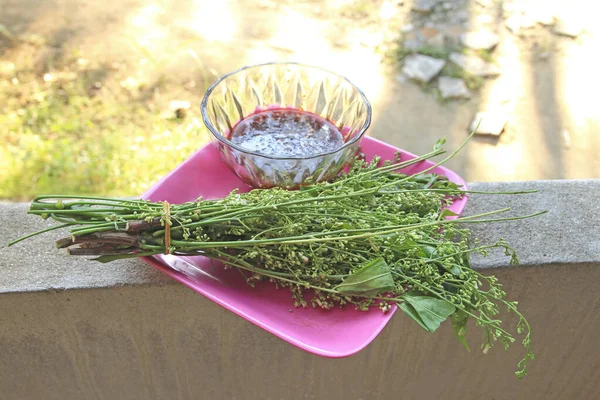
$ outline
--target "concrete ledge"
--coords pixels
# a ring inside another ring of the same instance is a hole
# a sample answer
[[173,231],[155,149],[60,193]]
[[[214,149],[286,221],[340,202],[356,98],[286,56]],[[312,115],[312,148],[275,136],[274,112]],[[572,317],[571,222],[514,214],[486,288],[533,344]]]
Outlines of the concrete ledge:
[[[600,234],[597,226],[600,213],[600,180],[580,180],[576,181],[546,181],[499,183],[475,183],[470,185],[471,189],[481,191],[502,191],[539,190],[538,193],[522,195],[471,195],[464,215],[469,215],[509,207],[513,210],[505,215],[527,214],[547,209],[549,213],[534,219],[471,226],[475,237],[480,238],[482,243],[490,243],[502,237],[515,247],[522,265],[572,264],[600,262]],[[125,285],[161,285],[173,283],[170,279],[150,266],[138,260],[130,260],[104,264],[89,261],[84,258],[69,256],[63,251],[55,249],[53,242],[65,233],[54,231],[7,248],[4,243],[0,245],[0,293],[21,292],[54,289],[102,288]],[[52,225],[52,221],[43,221],[38,217],[26,215],[28,203],[12,204],[0,204],[0,238],[6,242],[23,235]],[[507,267],[507,258],[500,254],[494,254],[489,257],[473,259],[477,268]]]
[[[154,268],[136,260],[105,265],[67,256],[53,247],[53,240],[61,235],[54,232],[0,251],[0,399],[236,399],[245,400],[292,399],[379,399],[388,398],[443,399],[594,399],[600,391],[600,345],[597,340],[600,324],[598,285],[600,281],[600,237],[597,227],[600,199],[600,181],[545,181],[535,182],[471,184],[471,189],[483,191],[538,189],[540,193],[518,196],[471,196],[466,215],[510,206],[517,215],[548,209],[549,213],[537,219],[473,226],[474,235],[488,243],[502,236],[516,248],[523,266],[506,269],[506,258],[498,254],[478,261],[475,265],[499,276],[510,298],[519,300],[521,311],[529,318],[533,331],[533,347],[536,357],[525,380],[519,381],[512,375],[523,350],[516,342],[507,353],[498,347],[485,356],[478,350],[482,332],[470,325],[469,340],[472,350],[469,354],[454,338],[449,324],[444,324],[436,334],[428,334],[399,312],[371,345],[356,355],[343,359],[325,359],[299,350],[158,273]],[[6,241],[49,225],[46,221],[24,215],[27,204],[4,204],[0,206],[0,236]]]
[[531,364],[528,377],[519,382],[512,374],[523,352],[517,342],[507,353],[499,346],[484,356],[478,348],[483,334],[471,324],[469,339],[472,352],[467,352],[453,336],[450,324],[445,324],[435,334],[428,334],[399,312],[372,344],[354,356],[342,359],[327,359],[306,353],[277,338],[180,285],[114,287],[107,289],[93,289],[4,294],[0,296],[0,399],[82,400],[87,399],[288,400],[313,399],[350,400],[393,399],[452,400],[456,399],[537,400],[595,399],[600,391],[600,347],[597,337],[600,327],[598,284],[600,277],[598,265],[580,264],[493,270],[505,286],[510,297],[519,299],[521,311],[528,317],[533,329],[533,347],[536,358]]

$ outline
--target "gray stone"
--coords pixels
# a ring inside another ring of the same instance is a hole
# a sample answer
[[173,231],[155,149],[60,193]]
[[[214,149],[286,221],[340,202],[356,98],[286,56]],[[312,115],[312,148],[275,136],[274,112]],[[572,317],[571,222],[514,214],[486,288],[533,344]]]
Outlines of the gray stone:
[[405,58],[404,65],[402,70],[404,74],[413,79],[423,82],[428,82],[438,75],[446,63],[447,61],[419,54],[415,54]]
[[437,4],[439,0],[415,0],[412,6],[412,10],[423,13],[430,13]]
[[440,91],[442,98],[446,99],[455,98],[467,98],[471,96],[470,92],[462,79],[441,76],[438,81],[438,87]]
[[481,30],[477,31],[473,31],[465,33],[460,37],[461,44],[469,48],[479,50],[491,50],[499,43],[500,39],[498,35],[488,30]]
[[471,131],[477,130],[474,132],[479,135],[498,136],[503,132],[505,126],[508,121],[508,116],[506,113],[497,111],[486,111],[482,112],[478,112],[475,116],[468,130]]
[[487,62],[476,56],[471,55],[467,55],[459,53],[451,53],[449,57],[450,61],[454,63],[470,74],[482,77],[490,77],[500,75],[500,69],[495,65]]

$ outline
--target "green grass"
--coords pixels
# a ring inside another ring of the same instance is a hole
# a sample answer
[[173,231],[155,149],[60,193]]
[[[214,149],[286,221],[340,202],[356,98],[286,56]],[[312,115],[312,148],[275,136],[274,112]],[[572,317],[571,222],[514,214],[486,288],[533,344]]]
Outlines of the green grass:
[[440,73],[440,76],[445,76],[449,77],[462,79],[465,83],[468,88],[473,91],[479,90],[485,83],[485,78],[477,76],[470,74],[455,64],[448,61]]
[[46,82],[29,67],[17,71],[18,82],[9,77],[0,78],[0,198],[14,200],[28,200],[41,193],[135,196],[140,194],[209,140],[197,112],[189,111],[185,119],[167,118],[160,112],[166,108],[160,105],[150,89],[133,94],[117,85],[111,85],[111,77],[107,76],[100,94],[90,93],[91,79],[97,79],[101,70],[77,71],[74,78],[64,82]]
[[438,47],[427,45],[425,45],[416,50],[416,53],[436,58],[443,59],[448,59],[451,52],[451,49],[446,48],[442,47]]
[[494,63],[495,61],[494,55],[492,51],[486,50],[485,49],[475,50],[464,49],[463,53],[468,54],[473,54],[477,56],[485,61],[490,63]]

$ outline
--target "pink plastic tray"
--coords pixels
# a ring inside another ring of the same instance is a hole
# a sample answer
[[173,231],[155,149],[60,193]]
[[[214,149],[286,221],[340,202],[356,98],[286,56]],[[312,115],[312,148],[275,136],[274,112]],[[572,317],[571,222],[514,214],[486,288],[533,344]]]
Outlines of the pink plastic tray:
[[[291,293],[286,289],[277,289],[267,282],[258,284],[253,288],[246,283],[240,272],[234,269],[224,270],[220,264],[203,257],[154,256],[143,259],[173,278],[231,311],[273,334],[306,351],[326,357],[344,357],[354,354],[368,345],[385,326],[397,310],[395,306],[384,315],[377,307],[367,312],[356,311],[352,305],[341,309],[328,310],[294,308]],[[242,182],[221,162],[217,150],[210,144],[198,151],[141,196],[145,199],[175,203],[192,201],[201,196],[205,199],[221,198],[237,187],[243,193],[251,189]],[[369,161],[377,154],[384,160],[392,159],[399,149],[372,138],[365,137],[361,143],[361,150]],[[453,182],[466,187],[465,181],[455,173],[443,167],[439,167],[432,171],[446,176]],[[406,174],[417,173],[432,165],[428,160],[402,170]],[[451,204],[450,210],[458,214],[462,213],[467,201],[465,197]],[[412,154],[402,151],[402,160],[414,158]]]

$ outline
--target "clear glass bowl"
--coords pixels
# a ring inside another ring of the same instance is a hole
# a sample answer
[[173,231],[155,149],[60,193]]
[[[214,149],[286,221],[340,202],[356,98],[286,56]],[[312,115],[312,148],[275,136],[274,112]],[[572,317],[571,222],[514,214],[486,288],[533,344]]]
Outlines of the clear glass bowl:
[[[212,142],[217,148],[223,161],[246,183],[256,188],[280,187],[294,188],[308,182],[316,182],[331,179],[357,154],[361,140],[371,122],[371,106],[363,93],[346,78],[320,68],[293,63],[269,63],[259,65],[247,66],[223,76],[208,89],[201,104],[203,121],[211,133]],[[227,139],[232,130],[241,119],[261,110],[288,108],[311,112],[328,120],[338,127],[343,136],[344,144],[336,150],[308,156],[278,156],[261,154],[236,145]]]

